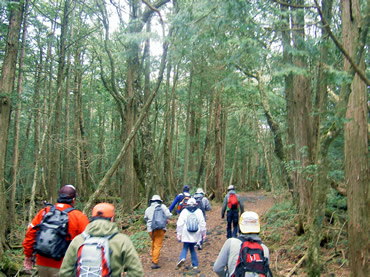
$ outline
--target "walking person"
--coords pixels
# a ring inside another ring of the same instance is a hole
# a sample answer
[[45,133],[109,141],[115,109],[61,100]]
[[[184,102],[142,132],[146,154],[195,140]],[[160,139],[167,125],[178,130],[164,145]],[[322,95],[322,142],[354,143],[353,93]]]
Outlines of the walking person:
[[187,201],[190,199],[191,195],[189,192],[190,190],[190,186],[188,185],[184,185],[183,190],[183,192],[176,195],[176,196],[169,208],[169,210],[172,214],[172,210],[177,206],[177,211],[176,209],[177,214],[180,214],[183,209],[186,205]]
[[269,249],[261,241],[261,239],[258,235],[260,231],[260,221],[257,213],[249,211],[242,213],[239,224],[241,235],[237,238],[230,238],[226,240],[217,258],[213,269],[216,274],[221,277],[231,276],[232,277],[250,277],[259,276],[272,277],[272,273],[269,267]]
[[228,188],[228,192],[224,198],[224,199],[222,207],[222,213],[221,215],[223,219],[225,215],[225,212],[227,212],[227,238],[236,237],[237,237],[238,229],[239,212],[241,215],[244,211],[243,203],[240,201],[240,197],[239,196],[235,191],[235,187],[231,184]]
[[152,264],[151,268],[156,269],[160,268],[159,263],[158,265],[160,253],[162,247],[165,234],[166,230],[166,225],[168,220],[172,215],[167,207],[163,204],[161,199],[159,195],[153,195],[150,201],[150,205],[145,211],[144,218],[146,222],[147,231],[152,241],[151,256],[152,254]]
[[[99,203],[92,209],[92,217],[84,232],[73,239],[65,255],[60,271],[60,277],[85,276],[108,276],[119,277],[125,271],[129,277],[140,277],[144,275],[142,265],[140,259],[132,242],[127,235],[120,233],[120,229],[114,221],[115,217],[115,210],[114,206],[108,203]],[[100,254],[104,251],[104,255]]]
[[[195,194],[194,193],[194,197],[197,203],[199,209],[201,209],[203,213],[205,221],[206,221],[206,212],[211,210],[211,205],[209,201],[205,196],[205,194],[202,188],[198,188]],[[203,237],[197,244],[198,250],[202,250],[203,248]]]
[[178,219],[177,224],[176,232],[178,241],[183,243],[183,248],[176,266],[176,269],[178,269],[185,263],[187,255],[189,249],[191,256],[191,262],[194,269],[198,269],[199,263],[195,248],[196,243],[200,241],[202,237],[204,240],[206,236],[206,223],[203,214],[201,210],[197,208],[196,201],[193,197],[188,200],[187,206],[181,213]]
[[[38,271],[38,275],[42,277],[50,277],[59,276],[59,270],[61,266],[65,252],[71,240],[84,231],[89,222],[87,216],[80,211],[73,208],[75,204],[77,195],[75,187],[69,184],[62,187],[59,191],[59,196],[55,205],[49,205],[40,210],[29,225],[23,243],[25,257],[24,266],[26,270],[31,271],[33,264],[33,254],[36,258],[36,266]],[[60,231],[61,232],[54,232],[53,229]],[[45,245],[43,241],[49,242]]]

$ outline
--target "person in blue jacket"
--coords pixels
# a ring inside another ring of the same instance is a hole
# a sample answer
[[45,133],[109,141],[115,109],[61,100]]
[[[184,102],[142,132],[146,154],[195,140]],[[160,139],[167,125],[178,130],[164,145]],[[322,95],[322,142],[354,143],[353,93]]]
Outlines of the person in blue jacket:
[[[173,201],[169,208],[169,211],[172,212],[172,211],[175,207],[176,206],[180,204],[182,200],[186,197],[191,197],[190,192],[189,194],[190,189],[189,185],[184,185],[183,190],[183,192],[178,194],[177,195]],[[177,214],[178,214],[182,211],[178,209],[177,210]]]

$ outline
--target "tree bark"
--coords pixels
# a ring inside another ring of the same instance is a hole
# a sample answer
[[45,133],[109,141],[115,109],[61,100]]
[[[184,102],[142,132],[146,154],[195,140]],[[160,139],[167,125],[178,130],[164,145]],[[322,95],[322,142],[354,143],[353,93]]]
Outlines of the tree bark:
[[[368,192],[370,180],[369,174],[368,155],[368,142],[367,125],[368,121],[367,98],[367,88],[365,84],[358,74],[355,74],[351,86],[351,92],[348,99],[346,117],[347,121],[344,127],[345,149],[345,175],[347,187],[347,198],[349,222],[348,225],[349,263],[353,276],[367,276],[369,269],[369,244],[368,240],[369,224],[369,214],[368,210],[370,201],[370,197]],[[361,28],[361,16],[360,1],[356,0],[342,0],[343,44],[350,56],[359,61],[359,67],[365,70],[364,55],[359,56],[357,51],[360,46]],[[344,69],[349,72],[352,70],[348,60],[344,59]]]
[[[8,217],[8,213],[6,205],[7,201],[6,195],[5,176],[5,167],[7,147],[9,128],[12,102],[11,101],[11,96],[13,92],[16,68],[19,38],[23,11],[23,1],[13,1],[14,5],[10,6],[9,22],[6,47],[4,56],[0,82],[0,162],[0,222],[7,222]],[[0,256],[3,255],[4,249],[7,245],[6,234],[6,224],[0,224]]]
[[48,184],[48,188],[49,202],[54,203],[57,198],[57,187],[60,180],[59,178],[60,166],[61,138],[62,109],[61,109],[63,101],[63,91],[65,72],[66,41],[68,32],[69,22],[69,17],[71,5],[71,0],[65,0],[64,5],[64,9],[62,22],[61,27],[60,41],[58,57],[58,69],[57,74],[56,87],[55,106],[56,106],[53,125],[52,124],[51,135],[52,138],[51,143],[51,149],[53,153],[50,165],[50,176]]
[[16,94],[17,99],[14,122],[14,137],[13,141],[14,145],[13,152],[11,174],[11,182],[10,180],[11,188],[11,194],[9,200],[9,228],[16,222],[17,216],[16,218],[15,208],[16,194],[17,182],[19,163],[19,139],[20,125],[21,103],[21,99],[23,84],[23,71],[25,51],[26,37],[27,39],[28,16],[29,0],[27,0],[25,4],[25,9],[23,23],[22,36],[20,53],[19,62],[19,70],[18,79],[17,96]]
[[217,201],[221,201],[223,197],[224,192],[223,183],[223,154],[222,139],[221,120],[222,122],[221,115],[222,117],[221,109],[221,105],[220,92],[217,90],[215,98],[215,150],[215,168],[214,172],[215,184],[215,196]]
[[185,139],[185,147],[184,160],[184,164],[183,183],[184,185],[188,183],[188,175],[189,165],[190,145],[190,141],[191,119],[190,121],[191,115],[191,99],[193,75],[193,66],[191,66],[190,73],[189,82],[188,93],[187,110],[186,114]]

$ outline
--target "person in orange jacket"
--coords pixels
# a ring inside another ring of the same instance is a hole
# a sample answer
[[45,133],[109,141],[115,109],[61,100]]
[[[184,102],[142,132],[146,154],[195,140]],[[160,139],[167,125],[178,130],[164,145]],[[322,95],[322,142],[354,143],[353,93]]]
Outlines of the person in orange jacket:
[[[42,222],[43,217],[51,210],[51,206],[47,206],[40,210],[29,225],[23,243],[24,253],[25,255],[24,266],[26,270],[32,270],[34,249],[38,228],[33,228]],[[52,277],[59,276],[59,272],[63,259],[58,260],[37,254],[36,255],[36,264],[39,276],[44,277]],[[68,232],[71,240],[85,230],[85,228],[89,223],[88,217],[80,211],[73,209],[68,214]],[[73,208],[76,201],[77,192],[73,185],[65,185],[60,189],[59,194],[55,208],[62,211]]]

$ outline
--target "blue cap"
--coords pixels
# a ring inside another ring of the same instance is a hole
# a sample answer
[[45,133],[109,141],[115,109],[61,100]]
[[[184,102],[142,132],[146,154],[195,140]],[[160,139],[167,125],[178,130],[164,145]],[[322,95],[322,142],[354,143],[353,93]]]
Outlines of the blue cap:
[[188,185],[184,185],[183,190],[185,192],[189,192],[190,188]]

